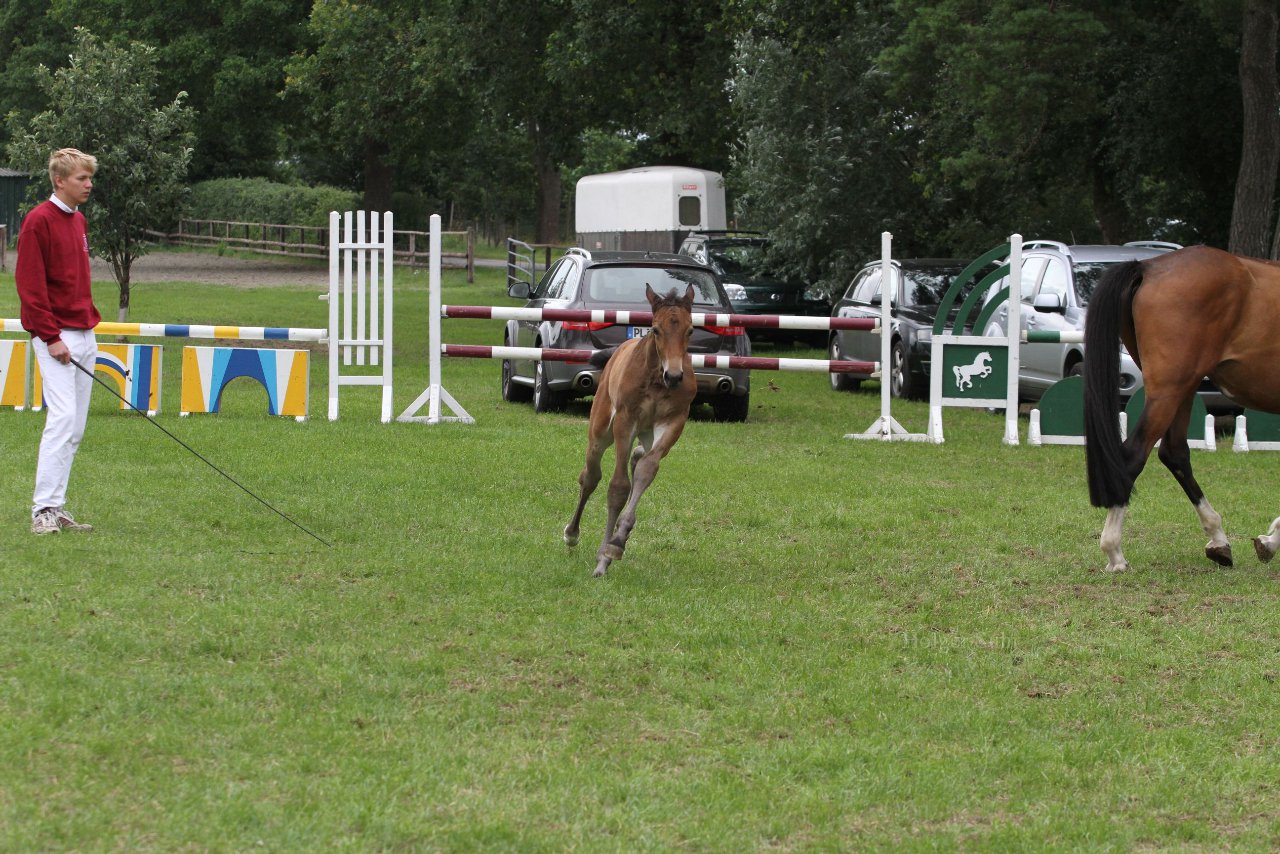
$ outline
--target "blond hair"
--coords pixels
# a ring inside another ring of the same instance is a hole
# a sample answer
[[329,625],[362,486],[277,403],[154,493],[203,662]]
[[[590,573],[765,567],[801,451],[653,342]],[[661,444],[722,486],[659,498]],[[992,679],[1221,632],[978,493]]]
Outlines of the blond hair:
[[96,173],[97,165],[97,159],[74,148],[64,148],[53,152],[48,160],[48,171],[51,182],[56,182],[56,178],[60,177],[65,179],[81,168],[87,169],[91,173]]

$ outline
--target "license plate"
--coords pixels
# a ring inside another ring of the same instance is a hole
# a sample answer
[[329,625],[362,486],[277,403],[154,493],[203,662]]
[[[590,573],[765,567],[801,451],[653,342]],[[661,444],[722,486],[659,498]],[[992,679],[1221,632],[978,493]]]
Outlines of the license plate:
[[643,327],[629,326],[627,335],[628,339],[635,338],[641,338],[650,333],[650,327]]

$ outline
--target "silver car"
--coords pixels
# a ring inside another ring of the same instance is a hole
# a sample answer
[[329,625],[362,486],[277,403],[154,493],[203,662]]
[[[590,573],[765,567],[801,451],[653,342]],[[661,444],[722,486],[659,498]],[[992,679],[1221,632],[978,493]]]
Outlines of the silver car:
[[[1127,260],[1142,260],[1181,248],[1176,244],[1151,241],[1112,245],[1069,245],[1049,240],[1032,240],[1023,244],[1023,261],[1020,288],[1022,331],[1083,332],[1089,298],[1102,273],[1110,266]],[[1022,400],[1037,401],[1051,385],[1065,377],[1082,374],[1084,347],[1083,343],[1032,343],[1020,347],[1019,395]],[[1122,395],[1128,399],[1142,387],[1141,372],[1129,354],[1122,350],[1120,388]],[[1004,337],[1007,333],[1008,309],[1006,303],[993,313],[983,334]],[[991,287],[992,296],[1010,284],[1006,276]]]

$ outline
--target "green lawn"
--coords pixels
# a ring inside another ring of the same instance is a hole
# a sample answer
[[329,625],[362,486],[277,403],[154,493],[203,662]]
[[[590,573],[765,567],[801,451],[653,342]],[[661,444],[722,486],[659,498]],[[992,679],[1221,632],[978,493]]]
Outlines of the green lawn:
[[[1277,515],[1275,455],[1192,452],[1198,476],[1236,541],[1238,568],[1217,570],[1205,558],[1196,516],[1172,478],[1152,459],[1131,512],[1125,550],[1136,571],[1110,577],[1096,541],[1104,515],[1088,505],[1081,448],[1002,446],[1003,419],[978,411],[947,411],[945,445],[846,441],[878,415],[879,391],[833,394],[824,375],[755,373],[748,423],[691,422],[642,504],[627,556],[602,581],[590,578],[603,521],[603,487],[589,507],[579,548],[562,545],[584,451],[586,404],[552,416],[500,401],[497,362],[445,361],[443,386],[478,420],[475,425],[378,424],[376,390],[344,390],[340,421],[325,420],[325,359],[313,355],[311,422],[267,417],[264,393],[244,380],[229,389],[222,414],[177,418],[180,341],[167,350],[164,426],[335,547],[326,549],[257,504],[100,390],[73,477],[70,508],[98,531],[36,539],[26,529],[41,415],[0,410],[0,747],[0,851],[641,850],[1269,849],[1280,843],[1280,574],[1255,562],[1248,540]],[[327,308],[311,288],[237,289],[177,283],[134,286],[132,321],[325,326]],[[426,273],[397,274],[396,412],[426,388]],[[506,303],[499,270],[478,270],[475,286],[447,272],[445,303]],[[446,341],[500,344],[500,322],[445,320]],[[925,404],[894,407],[908,429],[925,430]],[[0,316],[17,315],[11,274],[0,275]],[[112,287],[99,286],[99,307],[112,305]]]

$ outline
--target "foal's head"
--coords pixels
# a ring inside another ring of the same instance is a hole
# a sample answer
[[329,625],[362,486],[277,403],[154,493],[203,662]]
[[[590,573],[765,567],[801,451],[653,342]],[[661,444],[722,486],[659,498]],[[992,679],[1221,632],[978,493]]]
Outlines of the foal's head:
[[694,298],[694,287],[689,285],[683,297],[677,297],[674,288],[665,296],[659,297],[650,286],[646,285],[646,297],[652,307],[653,318],[650,336],[659,358],[665,385],[672,389],[679,387],[684,379],[684,359],[687,352],[687,346],[693,330],[691,311]]

